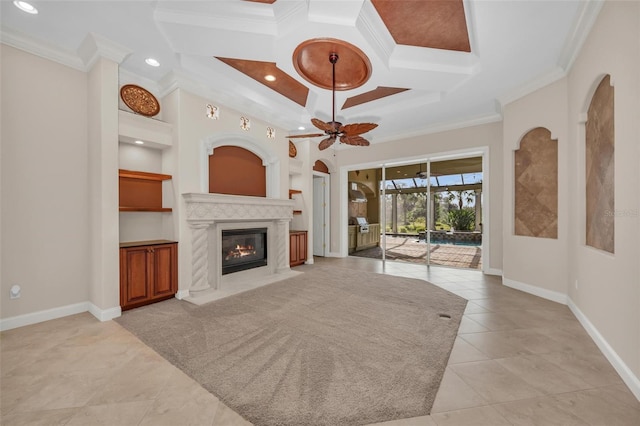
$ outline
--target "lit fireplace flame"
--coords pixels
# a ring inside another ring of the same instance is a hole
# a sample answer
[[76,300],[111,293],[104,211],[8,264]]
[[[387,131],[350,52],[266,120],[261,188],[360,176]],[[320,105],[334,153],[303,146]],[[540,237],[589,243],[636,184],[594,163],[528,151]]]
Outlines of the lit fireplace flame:
[[244,246],[240,245],[236,245],[236,247],[230,250],[224,260],[236,259],[248,256],[256,255],[256,251],[253,245],[248,245]]

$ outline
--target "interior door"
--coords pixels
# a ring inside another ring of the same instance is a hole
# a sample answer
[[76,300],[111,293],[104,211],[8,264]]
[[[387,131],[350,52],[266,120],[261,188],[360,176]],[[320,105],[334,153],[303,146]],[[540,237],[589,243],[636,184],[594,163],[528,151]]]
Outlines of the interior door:
[[313,178],[313,256],[326,256],[326,242],[325,238],[326,222],[326,217],[325,213],[326,209],[325,188],[326,188],[326,177],[314,175]]

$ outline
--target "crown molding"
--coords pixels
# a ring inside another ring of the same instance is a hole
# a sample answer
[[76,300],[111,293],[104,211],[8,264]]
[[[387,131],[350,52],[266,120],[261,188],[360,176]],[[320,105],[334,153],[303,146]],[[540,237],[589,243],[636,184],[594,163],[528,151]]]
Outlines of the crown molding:
[[561,53],[555,68],[533,80],[501,95],[497,99],[502,110],[507,105],[521,98],[538,90],[563,78],[567,75],[579,53],[583,44],[591,30],[604,3],[604,0],[594,0],[580,3],[581,11],[572,28]]
[[20,32],[6,28],[2,28],[0,32],[2,43],[18,49],[80,71],[86,72],[86,68],[84,62],[78,56],[76,52],[66,50],[58,48],[47,42],[32,37]]
[[356,22],[356,27],[358,30],[388,67],[390,62],[391,56],[396,45],[388,30],[371,2],[365,2],[362,6],[361,12]]
[[89,33],[85,38],[78,49],[77,54],[82,60],[85,66],[85,70],[90,70],[99,58],[104,58],[120,64],[132,51],[125,47],[105,38],[94,33]]
[[119,64],[132,52],[122,46],[94,33],[89,33],[77,51],[71,51],[59,48],[45,41],[34,38],[18,31],[3,28],[0,33],[2,43],[35,55],[61,64],[83,72],[90,70],[94,63],[101,57],[111,60]]
[[559,57],[558,66],[567,72],[570,70],[595,22],[605,2],[604,0],[593,0],[580,2],[581,11],[572,28]]
[[555,82],[563,78],[567,75],[567,71],[559,67],[555,67],[554,69],[525,84],[518,87],[503,94],[497,98],[501,111],[507,105],[546,86]]
[[412,132],[402,133],[404,134],[377,139],[375,143],[395,142],[406,139],[418,137],[431,134],[477,126],[502,121],[502,115],[496,112],[497,113],[489,113],[478,117],[457,121],[432,125]]

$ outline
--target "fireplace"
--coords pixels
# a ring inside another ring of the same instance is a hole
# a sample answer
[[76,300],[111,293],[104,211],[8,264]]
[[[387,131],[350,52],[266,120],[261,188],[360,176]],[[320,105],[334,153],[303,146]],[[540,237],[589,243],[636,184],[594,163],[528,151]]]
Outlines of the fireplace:
[[265,266],[267,265],[267,228],[254,228],[250,229],[236,229],[222,230],[221,257],[222,271],[222,275],[249,269]]

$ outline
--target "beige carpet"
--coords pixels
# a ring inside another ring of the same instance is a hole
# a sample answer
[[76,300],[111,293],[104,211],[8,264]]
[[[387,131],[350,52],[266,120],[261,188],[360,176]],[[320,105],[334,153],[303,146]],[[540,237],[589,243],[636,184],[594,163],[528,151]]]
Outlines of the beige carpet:
[[429,414],[449,356],[465,306],[466,300],[424,281],[338,268],[317,267],[299,276],[200,306],[174,299],[125,312],[118,322],[245,418],[256,425],[358,425]]

